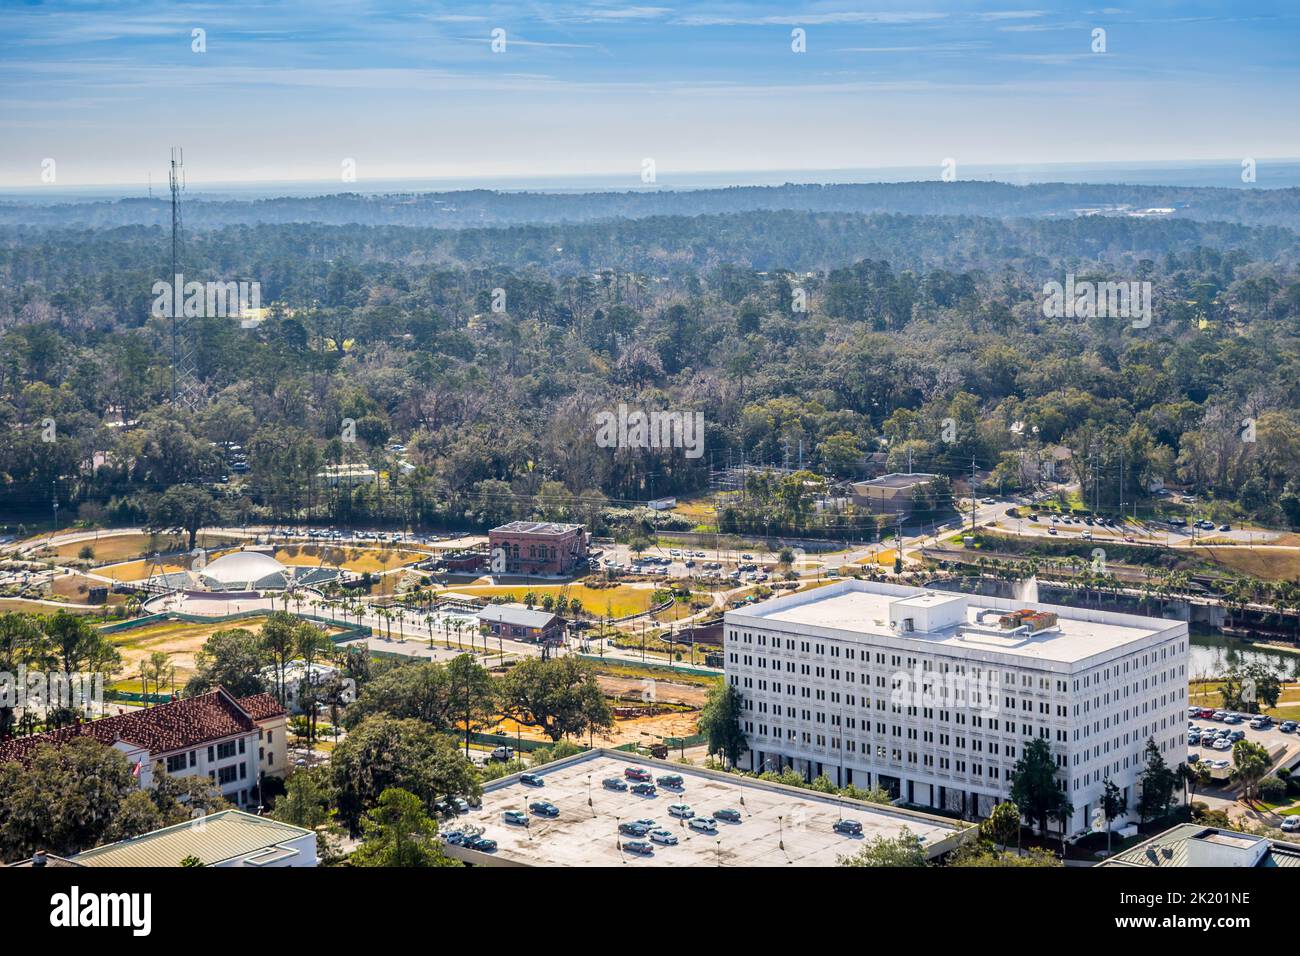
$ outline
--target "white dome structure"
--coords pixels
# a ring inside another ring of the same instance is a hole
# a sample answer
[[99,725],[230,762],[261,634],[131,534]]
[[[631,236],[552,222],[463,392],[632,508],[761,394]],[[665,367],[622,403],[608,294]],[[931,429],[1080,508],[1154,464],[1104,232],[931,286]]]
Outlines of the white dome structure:
[[289,569],[269,554],[253,551],[239,551],[221,556],[194,574],[204,587],[214,590],[245,590],[282,589],[287,586],[289,579]]

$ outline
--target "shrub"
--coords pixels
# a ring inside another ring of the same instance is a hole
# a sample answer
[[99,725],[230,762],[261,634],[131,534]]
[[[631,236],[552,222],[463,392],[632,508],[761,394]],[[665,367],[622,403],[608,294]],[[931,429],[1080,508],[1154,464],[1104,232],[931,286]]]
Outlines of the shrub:
[[1287,783],[1276,776],[1269,775],[1259,782],[1259,793],[1261,798],[1268,803],[1277,803],[1285,799],[1287,794]]

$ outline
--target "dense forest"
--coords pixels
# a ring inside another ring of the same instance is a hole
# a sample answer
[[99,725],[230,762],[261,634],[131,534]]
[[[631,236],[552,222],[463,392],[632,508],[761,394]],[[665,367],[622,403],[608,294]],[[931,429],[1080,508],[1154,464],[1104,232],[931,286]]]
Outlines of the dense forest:
[[[802,466],[818,478],[754,488],[757,511],[724,515],[731,525],[803,532],[876,531],[867,516],[819,514],[812,506],[820,481],[873,475],[872,461],[963,476],[975,467],[1005,489],[1025,483],[1025,465],[1056,444],[1070,450],[1088,502],[1149,508],[1155,478],[1210,496],[1232,512],[1286,525],[1300,525],[1300,277],[1297,273],[1297,191],[931,184],[572,196],[478,193],[187,205],[181,269],[188,281],[256,280],[269,315],[253,328],[230,316],[191,319],[198,400],[191,410],[170,405],[169,321],[151,315],[154,282],[167,278],[169,245],[157,202],[0,208],[0,314],[0,523],[41,520],[57,497],[63,519],[144,521],[171,486],[202,487],[232,520],[354,520],[473,527],[525,514],[615,524],[635,501],[707,488],[710,469],[741,461]],[[599,447],[593,418],[618,406],[704,412],[706,453],[693,459],[679,450]],[[1046,318],[1044,282],[1150,282],[1153,321],[1144,328],[1123,317]],[[348,493],[319,479],[327,464],[365,462],[391,477]],[[1068,215],[1067,206],[1178,205],[1175,216]],[[437,202],[456,206],[446,229],[431,227]],[[228,468],[230,445],[247,454],[246,474]],[[344,420],[355,422],[355,443],[345,441]]]

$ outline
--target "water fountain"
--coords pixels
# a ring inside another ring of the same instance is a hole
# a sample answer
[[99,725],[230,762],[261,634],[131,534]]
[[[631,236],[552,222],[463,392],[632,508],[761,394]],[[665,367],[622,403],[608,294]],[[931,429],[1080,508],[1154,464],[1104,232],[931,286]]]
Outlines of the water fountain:
[[1013,585],[1013,596],[1016,601],[1031,604],[1039,602],[1039,589],[1036,575],[1032,575],[1027,578],[1016,581]]

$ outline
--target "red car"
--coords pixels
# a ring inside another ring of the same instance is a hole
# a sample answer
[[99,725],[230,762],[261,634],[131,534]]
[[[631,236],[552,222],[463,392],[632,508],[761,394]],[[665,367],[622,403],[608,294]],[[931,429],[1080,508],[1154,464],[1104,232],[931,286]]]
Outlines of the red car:
[[627,767],[624,772],[625,778],[644,782],[652,780],[651,775],[647,770],[637,767]]
[[1199,711],[1199,718],[1209,719],[1213,718],[1215,711],[1213,708],[1201,708]]

